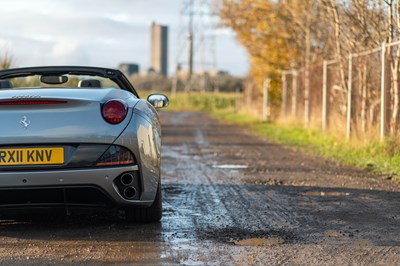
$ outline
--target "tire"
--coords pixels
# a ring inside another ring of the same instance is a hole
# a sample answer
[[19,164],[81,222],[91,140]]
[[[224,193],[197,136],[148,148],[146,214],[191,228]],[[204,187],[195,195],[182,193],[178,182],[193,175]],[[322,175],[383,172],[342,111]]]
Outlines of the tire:
[[128,207],[127,206],[125,210],[126,220],[130,222],[149,223],[154,222],[158,222],[161,220],[162,216],[162,201],[161,184],[161,180],[158,184],[155,200],[151,206],[146,208]]

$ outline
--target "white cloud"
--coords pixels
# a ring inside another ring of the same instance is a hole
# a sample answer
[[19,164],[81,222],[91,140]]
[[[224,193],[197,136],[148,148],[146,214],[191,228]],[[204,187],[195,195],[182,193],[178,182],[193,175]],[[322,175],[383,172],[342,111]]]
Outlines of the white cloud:
[[[73,64],[80,65],[93,65],[111,67],[117,67],[120,62],[134,62],[140,64],[141,69],[149,68],[150,56],[150,26],[153,21],[169,26],[169,45],[170,49],[169,58],[169,67],[171,75],[175,66],[175,61],[177,50],[177,34],[179,27],[179,15],[181,0],[152,0],[148,1],[130,0],[70,0],[66,1],[56,0],[22,0],[14,1],[8,0],[3,2],[0,11],[0,24],[3,28],[0,32],[0,50],[6,47],[14,56],[18,66],[47,65]],[[230,52],[223,48],[228,47],[233,50],[230,54],[241,54],[237,58],[237,63],[232,63],[236,59],[218,56],[218,63],[221,68],[235,73],[244,74],[242,65],[246,64],[246,57],[234,42],[234,38],[229,33],[222,31],[217,34],[217,48],[222,46],[223,54]],[[220,36],[224,36],[222,44],[218,44]],[[234,67],[240,65],[241,69]],[[225,44],[230,42],[230,46]]]
[[0,50],[4,50],[8,51],[12,46],[12,41],[8,39],[0,38]]
[[72,65],[84,60],[88,64],[90,64],[90,61],[87,55],[84,50],[77,42],[65,41],[61,41],[56,43],[53,47],[50,59],[59,62],[59,64]]

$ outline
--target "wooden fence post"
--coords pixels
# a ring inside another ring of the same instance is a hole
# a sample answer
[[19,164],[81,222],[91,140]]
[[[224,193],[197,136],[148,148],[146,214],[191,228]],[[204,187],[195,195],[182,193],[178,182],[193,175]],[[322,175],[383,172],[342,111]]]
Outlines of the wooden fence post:
[[297,103],[298,85],[297,81],[298,79],[298,74],[297,70],[293,69],[292,72],[292,96],[291,109],[291,113],[292,117],[295,117],[297,114]]
[[328,62],[329,61],[325,60],[323,62],[323,79],[322,98],[322,131],[325,132],[326,132],[328,123],[328,100],[327,81],[327,70]]
[[385,78],[385,67],[386,69],[385,60],[386,48],[386,44],[387,43],[383,42],[381,48],[381,93],[380,124],[380,140],[382,141],[386,135],[387,121],[387,117],[386,106],[387,104],[386,99]]
[[287,72],[285,71],[283,71],[282,76],[282,96],[281,111],[281,115],[282,117],[286,117],[287,103],[287,83],[286,76]]
[[352,110],[352,55],[350,52],[349,57],[348,64],[348,76],[347,101],[347,114],[346,133],[346,139],[349,140],[351,136]]
[[263,119],[264,121],[268,121],[270,117],[270,113],[269,98],[269,92],[270,82],[270,78],[266,78],[265,80],[264,78],[263,89]]

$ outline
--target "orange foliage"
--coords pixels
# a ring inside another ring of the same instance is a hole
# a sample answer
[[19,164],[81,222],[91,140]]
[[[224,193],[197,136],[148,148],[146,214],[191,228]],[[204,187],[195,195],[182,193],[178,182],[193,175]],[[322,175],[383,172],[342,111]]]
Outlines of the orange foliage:
[[250,57],[251,70],[250,74],[257,84],[262,84],[262,80],[268,76],[276,80],[280,77],[281,70],[289,65],[289,59],[294,55],[287,43],[289,37],[287,33],[287,25],[285,22],[285,17],[276,1],[264,0],[243,0],[239,1],[225,0],[221,15],[224,24],[232,28],[237,33],[237,38],[243,45],[247,51]]

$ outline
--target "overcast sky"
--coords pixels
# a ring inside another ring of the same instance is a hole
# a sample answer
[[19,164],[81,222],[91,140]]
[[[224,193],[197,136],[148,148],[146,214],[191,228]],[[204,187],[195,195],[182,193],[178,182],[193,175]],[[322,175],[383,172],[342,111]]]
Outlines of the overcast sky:
[[[8,51],[15,58],[15,65],[19,67],[41,65],[77,65],[100,66],[114,68],[121,62],[139,63],[141,70],[149,68],[150,62],[150,28],[152,21],[169,26],[169,74],[173,74],[178,50],[184,54],[186,49],[177,49],[179,36],[184,39],[184,35],[178,33],[182,25],[179,14],[182,6],[182,0],[67,0],[2,0],[0,11],[0,54]],[[235,39],[231,30],[218,30],[216,37],[217,65],[220,70],[225,70],[237,75],[246,75],[248,68],[248,58],[245,51]],[[186,56],[181,56],[181,60],[185,60]]]

